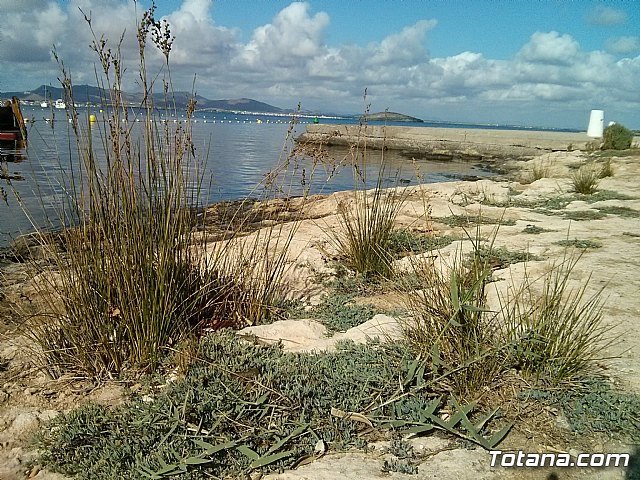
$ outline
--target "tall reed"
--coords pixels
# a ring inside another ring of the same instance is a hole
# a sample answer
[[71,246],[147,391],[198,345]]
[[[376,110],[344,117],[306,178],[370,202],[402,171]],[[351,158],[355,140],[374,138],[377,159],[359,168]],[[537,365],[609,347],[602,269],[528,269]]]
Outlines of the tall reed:
[[[196,230],[196,222],[206,224],[207,209],[203,205],[203,159],[197,155],[190,128],[196,100],[188,102],[185,122],[173,124],[157,119],[154,98],[154,77],[148,73],[145,58],[149,38],[164,56],[163,107],[177,117],[169,61],[173,38],[168,23],[155,20],[153,7],[143,14],[137,30],[139,50],[138,84],[143,88],[142,122],[136,122],[120,88],[125,83],[121,42],[112,48],[107,41],[94,35],[93,47],[103,71],[95,76],[106,94],[101,108],[112,112],[95,123],[83,118],[74,105],[72,79],[60,60],[68,112],[81,164],[64,179],[67,196],[58,211],[62,249],[49,248],[56,272],[44,271],[35,283],[46,306],[28,321],[28,330],[40,346],[45,367],[54,377],[72,369],[92,376],[119,373],[128,368],[156,369],[167,349],[180,343],[185,336],[203,329],[245,325],[262,321],[276,311],[284,296],[283,272],[292,229],[281,238],[279,227],[273,226],[250,237],[239,236],[247,217],[240,218],[227,230],[224,241],[208,244],[207,237]],[[90,29],[92,20],[86,17]]]
[[[547,273],[537,280],[526,273],[521,284],[508,295],[500,296],[504,321],[504,334],[507,356],[506,363],[522,371],[525,376],[537,383],[555,386],[564,385],[587,378],[597,371],[596,363],[606,358],[606,348],[617,340],[603,321],[603,288],[588,296],[589,279],[577,287],[571,287],[571,276],[581,255],[575,254],[566,254],[560,261],[553,264]],[[542,285],[540,291],[536,287],[537,283]]]
[[[368,169],[371,164],[370,153],[367,147],[366,123],[360,125],[362,136],[350,148],[348,159],[353,176],[353,205],[342,203],[338,206],[341,231],[333,236],[345,266],[364,276],[390,278],[394,274],[392,262],[393,258],[392,249],[393,235],[396,219],[408,197],[408,190],[400,188],[397,183],[400,174],[396,174],[396,185],[387,189],[383,186],[388,174],[384,143],[381,150],[381,159],[376,174],[375,185],[372,189],[368,188]],[[368,106],[363,117],[367,118]]]

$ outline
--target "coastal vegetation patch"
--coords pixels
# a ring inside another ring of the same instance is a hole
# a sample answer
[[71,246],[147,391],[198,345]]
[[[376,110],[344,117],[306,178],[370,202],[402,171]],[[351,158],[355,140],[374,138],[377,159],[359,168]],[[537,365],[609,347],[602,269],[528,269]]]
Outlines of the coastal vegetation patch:
[[538,256],[532,254],[526,251],[513,251],[504,246],[481,245],[476,251],[469,254],[471,256],[479,255],[482,260],[492,269],[502,269],[514,264],[541,260]]
[[454,214],[449,216],[436,218],[434,220],[443,223],[452,227],[473,227],[477,225],[497,224],[498,225],[511,226],[515,225],[515,221],[511,219],[499,218],[494,218],[483,215],[460,215]]
[[601,170],[599,171],[591,165],[581,166],[577,171],[572,173],[571,178],[573,189],[574,192],[585,195],[590,195],[596,192],[601,176]]
[[602,150],[625,150],[631,147],[633,139],[633,132],[621,124],[616,123],[608,126],[604,129],[603,136]]
[[600,207],[596,207],[598,211],[607,214],[615,215],[628,218],[640,218],[640,211],[633,209],[629,207],[621,206],[602,206]]
[[518,397],[524,400],[534,400],[549,405],[555,405],[560,406],[573,432],[582,435],[593,433],[604,432],[635,443],[640,442],[640,419],[636,414],[640,408],[640,396],[632,393],[620,391],[616,389],[599,377],[594,377],[585,381],[581,388],[563,391],[551,390],[540,390],[532,389],[521,392]]
[[57,417],[35,443],[44,453],[42,459],[58,471],[81,478],[121,478],[125,479],[174,477],[196,479],[210,478],[211,471],[218,477],[241,477],[251,472],[280,471],[316,457],[317,444],[330,444],[332,449],[365,448],[368,439],[379,439],[381,429],[414,427],[426,432],[436,428],[488,445],[495,445],[507,432],[506,428],[492,432],[485,421],[474,426],[470,421],[474,406],[462,406],[450,400],[456,416],[447,421],[435,420],[441,409],[449,406],[443,397],[424,396],[428,382],[410,350],[401,344],[339,344],[334,353],[301,354],[285,353],[280,346],[259,346],[239,339],[233,333],[223,332],[209,336],[202,344],[199,355],[184,380],[167,386],[148,401],[133,399],[118,408],[88,405]]
[[633,157],[640,156],[640,149],[637,146],[623,150],[608,150],[596,151],[590,154],[592,156],[598,158],[626,157]]
[[602,247],[602,243],[597,241],[585,239],[574,239],[570,240],[566,239],[560,241],[554,242],[555,244],[566,247],[572,247],[582,249],[596,249]]
[[532,234],[539,234],[548,232],[552,232],[553,230],[540,227],[536,225],[529,224],[523,229],[523,233]]

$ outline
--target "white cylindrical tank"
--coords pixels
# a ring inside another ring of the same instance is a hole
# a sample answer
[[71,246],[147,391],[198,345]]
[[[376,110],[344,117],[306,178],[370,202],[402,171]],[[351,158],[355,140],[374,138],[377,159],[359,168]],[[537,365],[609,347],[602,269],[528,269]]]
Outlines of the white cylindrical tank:
[[595,138],[599,138],[603,136],[604,124],[604,110],[592,110],[590,115],[589,126],[588,124],[587,136]]

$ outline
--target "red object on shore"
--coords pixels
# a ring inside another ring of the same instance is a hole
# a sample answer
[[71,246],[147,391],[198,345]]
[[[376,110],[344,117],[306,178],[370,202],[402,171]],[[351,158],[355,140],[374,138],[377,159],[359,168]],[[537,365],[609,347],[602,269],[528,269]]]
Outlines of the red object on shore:
[[0,141],[15,141],[26,140],[27,136],[27,132],[21,110],[20,109],[20,103],[18,97],[13,97],[11,101],[7,101],[4,105],[0,106]]

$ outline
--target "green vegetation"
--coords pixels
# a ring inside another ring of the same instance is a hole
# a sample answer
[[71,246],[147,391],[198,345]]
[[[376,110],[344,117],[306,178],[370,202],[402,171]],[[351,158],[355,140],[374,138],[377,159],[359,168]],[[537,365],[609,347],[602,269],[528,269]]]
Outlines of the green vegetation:
[[628,129],[622,125],[616,123],[605,128],[603,134],[603,143],[602,150],[624,150],[630,148],[633,140],[633,133]]
[[534,225],[528,225],[523,229],[523,233],[532,234],[539,234],[552,231],[554,230],[547,229]]
[[515,225],[515,220],[501,218],[497,219],[480,215],[459,215],[453,214],[453,215],[435,219],[439,222],[454,227],[465,227],[467,228],[482,224],[495,224],[509,226]]
[[640,218],[640,211],[628,207],[620,206],[602,206],[600,207],[596,207],[599,212],[606,214],[616,215],[629,218]]
[[588,281],[576,289],[570,287],[569,278],[580,256],[574,255],[563,259],[561,263],[557,264],[544,276],[542,294],[536,294],[529,278],[509,297],[502,297],[502,311],[505,321],[505,336],[509,345],[507,360],[525,375],[538,383],[554,386],[588,377],[594,373],[594,361],[602,357],[604,350],[613,340],[602,322],[602,290],[590,297],[586,296]]
[[330,333],[345,331],[351,328],[359,325],[371,319],[377,313],[383,313],[378,311],[372,306],[367,304],[363,305],[353,303],[354,296],[349,294],[334,293],[324,296],[321,303],[313,308],[309,313],[310,316],[319,320],[325,325]]
[[397,187],[387,189],[383,188],[386,166],[383,158],[379,168],[375,188],[371,191],[367,189],[367,150],[365,145],[361,147],[357,146],[350,150],[350,164],[353,174],[354,187],[353,205],[342,203],[338,205],[341,230],[333,238],[340,252],[342,261],[345,266],[364,276],[391,278],[394,274],[392,264],[393,259],[392,244],[395,220],[407,197],[406,191]]
[[534,261],[539,261],[538,257],[527,252],[515,252],[510,250],[503,246],[499,247],[481,245],[473,252],[469,254],[472,258],[475,256],[479,256],[482,261],[492,269],[502,269],[512,264]]
[[603,218],[607,215],[597,210],[572,210],[563,212],[563,216],[568,219],[576,221],[594,220]]
[[625,150],[603,150],[601,151],[599,150],[590,154],[598,158],[625,157],[629,157],[640,156],[640,148],[635,146]]
[[547,162],[542,161],[538,161],[534,162],[532,168],[529,180],[531,181],[529,183],[539,180],[543,178],[548,178],[550,175],[550,168]]
[[612,166],[611,163],[611,158],[608,158],[603,161],[599,174],[599,178],[604,178],[611,177],[614,175],[614,171]]
[[591,240],[577,239],[570,240],[566,239],[568,240],[563,240],[555,242],[554,243],[561,246],[568,247],[572,247],[582,249],[592,249],[601,248],[602,244],[599,242]]
[[[61,180],[68,195],[58,210],[58,223],[67,226],[60,234],[62,249],[50,244],[46,230],[36,233],[54,264],[55,274],[45,265],[35,265],[39,273],[35,285],[43,302],[35,311],[25,311],[25,332],[36,340],[42,353],[41,363],[53,378],[72,371],[91,376],[117,375],[128,369],[155,370],[166,353],[183,339],[202,328],[246,325],[266,320],[277,312],[286,292],[281,278],[284,268],[284,255],[291,237],[280,233],[278,226],[250,237],[238,237],[235,231],[228,230],[227,241],[210,246],[196,230],[196,212],[200,211],[201,159],[196,157],[189,121],[196,105],[193,101],[187,109],[187,123],[170,126],[154,119],[153,81],[148,78],[145,67],[147,37],[151,37],[165,59],[165,68],[168,75],[172,39],[168,24],[155,21],[152,8],[145,13],[138,29],[140,64],[138,83],[145,93],[145,120],[138,138],[133,136],[134,126],[119,87],[123,82],[119,47],[111,48],[104,39],[94,38],[93,46],[102,67],[103,81],[110,96],[104,99],[104,110],[113,112],[108,118],[96,123],[82,121],[71,100],[68,114],[81,163],[79,171]],[[71,99],[72,81],[63,66],[62,73],[66,94]],[[166,106],[173,104],[168,78],[165,82]],[[98,148],[106,153],[106,165],[99,164]]]
[[289,468],[312,454],[318,441],[322,440],[335,449],[366,445],[364,433],[372,427],[428,432],[436,428],[491,448],[503,438],[508,428],[491,434],[486,421],[475,425],[469,419],[474,406],[452,403],[452,418],[444,422],[438,415],[444,405],[442,398],[431,399],[421,393],[428,387],[423,370],[418,370],[411,352],[401,345],[367,345],[341,344],[335,353],[309,354],[284,353],[279,346],[257,346],[241,340],[231,333],[218,333],[207,338],[201,346],[199,358],[193,364],[185,380],[169,386],[150,401],[133,400],[120,407],[85,406],[56,418],[38,439],[37,446],[44,452],[41,460],[61,472],[83,479],[110,478],[178,478],[201,479],[212,477],[241,478],[251,472],[267,472]]
[[428,235],[415,233],[406,229],[399,229],[392,232],[390,241],[391,243],[391,251],[397,258],[411,254],[417,254],[439,249],[444,247],[450,244],[454,241],[458,239],[452,236],[429,234]]
[[407,291],[404,297],[405,305],[408,314],[401,322],[405,338],[414,352],[423,360],[426,370],[455,372],[442,385],[463,398],[476,398],[484,386],[489,385],[501,370],[499,357],[495,342],[496,327],[491,316],[486,315],[486,298],[485,289],[491,274],[491,268],[487,261],[487,256],[480,253],[481,244],[478,227],[474,241],[474,250],[471,260],[465,260],[460,251],[453,259],[450,265],[438,267],[433,259],[415,259],[412,263],[412,271],[418,282],[418,288]]
[[600,176],[600,172],[596,171],[592,166],[583,166],[573,173],[571,178],[574,191],[577,193],[585,195],[590,195],[596,192]]
[[640,443],[640,418],[637,414],[640,409],[640,396],[615,390],[600,378],[594,377],[586,380],[581,388],[561,391],[555,390],[530,390],[521,392],[519,397],[524,400],[534,399],[542,402],[561,406],[564,413],[573,431],[581,435],[596,432],[605,432],[632,443]]

